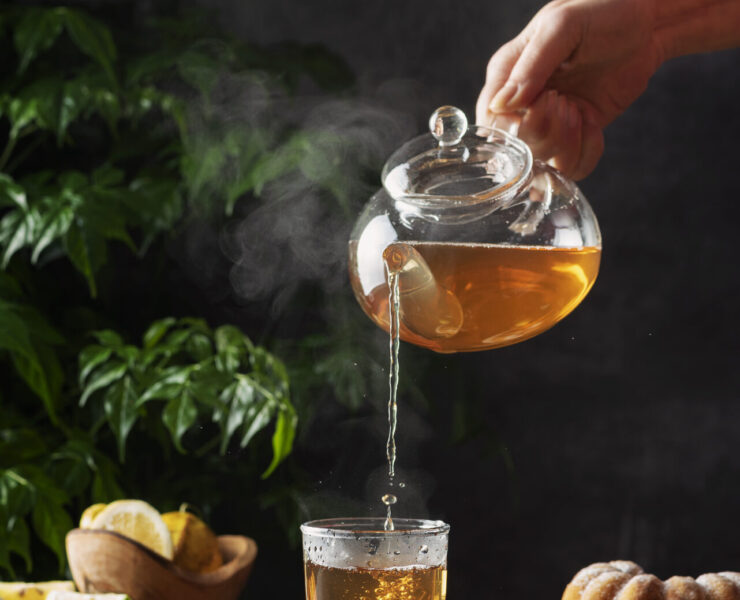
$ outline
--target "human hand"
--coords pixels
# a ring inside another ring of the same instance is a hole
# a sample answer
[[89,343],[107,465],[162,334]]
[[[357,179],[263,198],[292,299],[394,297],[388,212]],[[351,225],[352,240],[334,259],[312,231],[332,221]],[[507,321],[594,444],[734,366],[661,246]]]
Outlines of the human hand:
[[624,111],[645,89],[649,79],[664,60],[663,52],[654,35],[656,9],[652,0],[556,0],[543,7],[518,36],[500,48],[489,61],[485,83],[476,106],[477,124],[492,125],[498,115],[525,110],[518,135],[529,144],[535,157],[547,161],[573,179],[582,179],[594,169],[604,150],[603,128]]

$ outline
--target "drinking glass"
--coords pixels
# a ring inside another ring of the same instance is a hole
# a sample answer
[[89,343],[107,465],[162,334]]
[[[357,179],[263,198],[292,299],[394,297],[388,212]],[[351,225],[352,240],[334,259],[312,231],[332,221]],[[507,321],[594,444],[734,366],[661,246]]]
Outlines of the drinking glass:
[[449,525],[441,521],[393,518],[394,530],[385,530],[385,518],[334,518],[307,522],[302,525],[306,600],[442,600],[446,599],[447,557]]

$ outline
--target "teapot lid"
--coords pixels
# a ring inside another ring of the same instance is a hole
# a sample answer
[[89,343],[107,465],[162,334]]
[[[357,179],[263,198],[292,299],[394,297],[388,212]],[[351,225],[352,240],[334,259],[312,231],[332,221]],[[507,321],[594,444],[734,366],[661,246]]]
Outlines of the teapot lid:
[[383,186],[394,199],[427,209],[471,206],[485,202],[513,197],[529,179],[532,166],[532,155],[528,146],[515,136],[501,130],[475,125],[468,127],[468,121],[463,111],[453,106],[443,106],[434,111],[429,120],[430,133],[419,136],[409,141],[392,154],[384,166],[382,173]]

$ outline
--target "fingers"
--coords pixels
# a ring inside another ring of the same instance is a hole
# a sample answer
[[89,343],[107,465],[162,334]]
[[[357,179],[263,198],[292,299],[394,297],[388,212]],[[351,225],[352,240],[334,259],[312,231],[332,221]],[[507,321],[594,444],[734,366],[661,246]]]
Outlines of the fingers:
[[[604,140],[601,127],[589,117],[584,118],[584,113],[571,104],[569,110],[570,118],[573,118],[571,111],[577,110],[578,128],[569,123],[569,131],[567,135],[567,142],[563,144],[559,152],[549,159],[549,163],[571,179],[578,180],[583,179],[594,170],[603,153],[604,147]],[[589,114],[587,108],[585,114]]]
[[495,112],[522,108],[532,103],[544,88],[548,80],[561,65],[570,58],[580,43],[582,30],[580,16],[566,5],[548,5],[533,19],[520,36],[527,41],[521,45],[521,50],[508,75],[506,82],[498,89],[491,102],[491,110]]
[[582,179],[594,169],[603,152],[604,145],[603,134],[591,108],[577,103],[553,90],[549,90],[539,96],[528,108],[519,129],[519,137],[529,145],[535,158],[548,162],[569,177],[576,179]]
[[498,126],[497,116],[526,111],[519,129],[519,137],[529,144],[535,157],[548,162],[570,177],[578,179],[585,177],[594,169],[603,152],[604,143],[602,131],[588,103],[546,88],[554,73],[572,59],[582,41],[588,17],[576,4],[563,1],[555,1],[547,5],[540,11],[519,36],[501,47],[489,61],[485,83],[476,104],[476,123]]
[[604,137],[601,129],[597,124],[586,122],[584,125],[581,148],[581,152],[578,163],[570,175],[575,180],[579,180],[584,178],[594,170],[604,151]]

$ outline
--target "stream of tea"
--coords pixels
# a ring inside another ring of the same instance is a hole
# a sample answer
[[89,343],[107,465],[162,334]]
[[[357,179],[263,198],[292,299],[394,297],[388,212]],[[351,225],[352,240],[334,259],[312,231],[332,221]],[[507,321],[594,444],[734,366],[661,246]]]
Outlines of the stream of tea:
[[[353,289],[365,312],[379,325],[389,332],[390,346],[387,455],[390,492],[381,497],[387,513],[385,524],[387,530],[393,530],[392,507],[398,500],[394,486],[396,455],[397,400],[399,380],[399,347],[401,339],[442,353],[488,349],[513,344],[538,334],[554,325],[574,309],[589,291],[598,273],[601,251],[599,247],[571,248],[418,242],[393,242],[383,252],[385,283],[369,291],[362,290],[361,272],[350,272]],[[350,245],[351,258],[358,249]]]
[[[390,310],[389,319],[390,326],[389,331],[390,346],[389,375],[388,425],[389,429],[386,445],[386,454],[388,465],[389,486],[393,487],[395,475],[396,449],[395,435],[397,424],[397,398],[399,378],[400,314],[399,273],[386,262],[386,269],[389,291],[389,306]],[[393,530],[392,507],[397,501],[397,496],[391,492],[382,496],[382,501],[387,508],[387,512],[385,524],[385,530]]]

